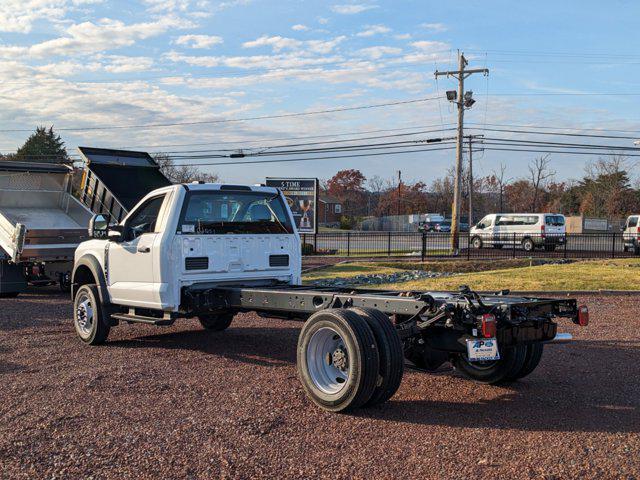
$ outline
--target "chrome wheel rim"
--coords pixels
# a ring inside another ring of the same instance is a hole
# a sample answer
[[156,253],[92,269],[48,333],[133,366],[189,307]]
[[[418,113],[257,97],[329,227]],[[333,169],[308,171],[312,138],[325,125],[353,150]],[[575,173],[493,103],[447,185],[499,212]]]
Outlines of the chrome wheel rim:
[[329,327],[323,327],[316,331],[312,336],[307,347],[306,357],[309,376],[316,387],[324,393],[332,395],[339,393],[347,384],[350,374],[350,368],[349,353],[344,341],[337,331]]
[[94,310],[90,299],[85,293],[81,293],[77,301],[76,314],[76,319],[75,321],[76,327],[80,335],[85,338],[91,335],[93,329],[93,325],[95,320],[94,315]]

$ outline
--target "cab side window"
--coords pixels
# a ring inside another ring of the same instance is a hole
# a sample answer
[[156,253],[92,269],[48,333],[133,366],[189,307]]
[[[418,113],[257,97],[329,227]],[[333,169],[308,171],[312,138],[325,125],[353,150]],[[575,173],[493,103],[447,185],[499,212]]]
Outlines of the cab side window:
[[127,221],[127,225],[131,230],[131,239],[135,239],[141,235],[147,233],[154,232],[159,213],[165,197],[163,194],[163,196],[155,197],[147,201],[138,208]]
[[628,228],[635,227],[638,225],[638,217],[630,217],[628,221]]

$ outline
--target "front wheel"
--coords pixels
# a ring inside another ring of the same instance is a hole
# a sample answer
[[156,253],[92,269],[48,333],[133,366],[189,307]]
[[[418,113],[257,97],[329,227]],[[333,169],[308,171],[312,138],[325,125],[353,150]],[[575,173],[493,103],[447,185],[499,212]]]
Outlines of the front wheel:
[[110,325],[107,323],[106,312],[101,303],[96,285],[93,284],[84,285],[78,289],[74,299],[74,310],[73,314],[74,324],[77,333],[81,340],[86,343],[92,345],[103,344],[106,340],[110,330]]
[[230,326],[234,317],[233,313],[223,313],[221,314],[207,314],[199,315],[198,319],[201,324],[206,330],[217,331],[222,331]]
[[479,237],[477,236],[472,238],[471,244],[474,249],[481,249],[483,245],[482,239]]
[[517,345],[519,346],[503,348],[500,352],[501,356],[500,360],[473,362],[469,361],[466,353],[456,354],[452,359],[453,366],[463,375],[468,378],[481,383],[494,385],[511,381],[517,378],[518,373],[522,371],[525,363],[527,349],[525,345]]

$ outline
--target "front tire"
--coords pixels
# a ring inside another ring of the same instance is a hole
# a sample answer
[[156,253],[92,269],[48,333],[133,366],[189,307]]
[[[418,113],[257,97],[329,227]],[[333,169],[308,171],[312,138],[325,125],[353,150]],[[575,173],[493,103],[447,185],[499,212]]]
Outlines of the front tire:
[[297,354],[297,369],[303,387],[310,399],[324,410],[335,412],[347,411],[362,406],[372,398],[379,375],[379,354],[374,335],[366,320],[353,311],[342,309],[330,309],[315,313],[303,325],[298,339]]
[[485,362],[470,362],[466,353],[456,354],[452,359],[452,364],[463,376],[480,383],[495,385],[508,382],[514,380],[517,374],[523,370],[527,350],[525,345],[518,345],[518,346],[501,349],[501,356],[500,360]]
[[483,245],[482,239],[480,237],[476,236],[472,238],[471,244],[474,249],[481,249]]
[[110,329],[106,316],[106,312],[101,303],[98,291],[96,285],[91,284],[81,286],[77,291],[74,300],[74,314],[73,312],[74,325],[77,334],[82,341],[91,345],[96,345],[104,343],[108,336]]
[[207,314],[199,315],[198,319],[203,328],[207,330],[214,331],[222,331],[228,328],[231,324],[234,317],[234,313],[224,313],[220,314]]

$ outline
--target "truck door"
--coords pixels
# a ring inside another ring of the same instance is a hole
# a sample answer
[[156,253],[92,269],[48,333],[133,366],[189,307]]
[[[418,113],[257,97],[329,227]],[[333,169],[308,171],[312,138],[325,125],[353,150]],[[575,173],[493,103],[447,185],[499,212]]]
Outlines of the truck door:
[[108,253],[108,275],[109,289],[113,303],[152,308],[157,308],[159,301],[159,286],[154,277],[154,251],[156,240],[160,234],[156,228],[160,211],[167,194],[163,194],[149,199],[134,209],[125,222],[125,233],[129,236],[123,241],[118,243],[110,241]]

